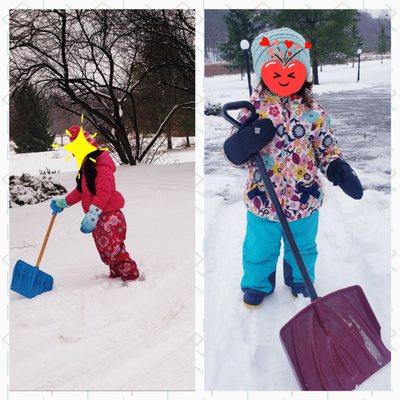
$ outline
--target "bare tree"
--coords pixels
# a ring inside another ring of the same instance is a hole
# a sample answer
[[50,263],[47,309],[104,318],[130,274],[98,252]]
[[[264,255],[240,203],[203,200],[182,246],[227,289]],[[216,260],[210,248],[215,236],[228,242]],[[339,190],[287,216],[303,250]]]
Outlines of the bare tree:
[[[10,15],[10,73],[12,90],[29,81],[45,93],[48,99],[62,109],[78,114],[83,110],[91,123],[118,154],[122,163],[134,165],[142,160],[155,144],[173,115],[182,109],[194,105],[194,38],[193,21],[190,12],[149,10],[11,10]],[[143,133],[140,129],[136,96],[142,90],[148,79],[164,70],[173,71],[178,80],[159,82],[165,86],[177,85],[184,95],[161,116],[151,140],[144,146]],[[151,55],[151,47],[157,41],[171,47],[172,52],[164,51]],[[146,20],[140,20],[137,14],[145,12]],[[193,53],[187,52],[191,45]]]

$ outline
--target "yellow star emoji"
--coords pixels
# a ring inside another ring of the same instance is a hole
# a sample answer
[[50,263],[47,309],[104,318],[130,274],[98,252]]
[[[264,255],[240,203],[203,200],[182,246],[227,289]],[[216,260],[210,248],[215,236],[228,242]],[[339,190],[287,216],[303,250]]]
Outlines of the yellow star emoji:
[[[78,170],[80,169],[83,161],[88,154],[98,149],[96,147],[88,142],[84,134],[83,128],[81,125],[79,133],[76,138],[76,139],[69,143],[64,146],[64,148],[71,153],[75,157],[77,164]],[[69,133],[67,130],[67,134]]]

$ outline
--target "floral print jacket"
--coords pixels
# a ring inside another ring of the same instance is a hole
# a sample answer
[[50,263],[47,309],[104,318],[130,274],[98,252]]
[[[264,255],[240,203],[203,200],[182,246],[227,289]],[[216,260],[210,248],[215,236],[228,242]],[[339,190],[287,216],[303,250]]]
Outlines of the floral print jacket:
[[[325,176],[331,161],[342,156],[332,129],[329,116],[325,112],[315,101],[311,109],[302,103],[301,96],[293,95],[287,98],[281,98],[270,93],[263,95],[255,91],[251,97],[251,101],[261,118],[270,118],[276,128],[277,133],[272,141],[262,149],[261,153],[287,219],[293,221],[308,216],[322,205],[323,197],[322,184],[317,174],[318,168]],[[259,172],[254,162],[250,162],[245,165],[248,169],[248,176],[245,189],[244,200],[247,209],[256,215],[271,220],[278,220],[275,209],[272,204],[267,193]],[[247,111],[243,110],[240,117],[241,121],[247,119]]]

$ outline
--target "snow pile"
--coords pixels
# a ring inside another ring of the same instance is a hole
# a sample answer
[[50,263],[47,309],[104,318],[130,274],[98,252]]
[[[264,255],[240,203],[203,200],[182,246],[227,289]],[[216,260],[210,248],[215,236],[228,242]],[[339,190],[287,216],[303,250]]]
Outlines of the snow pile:
[[[83,215],[80,205],[68,208],[58,215],[40,268],[54,277],[54,290],[29,300],[10,292],[10,384],[12,390],[194,390],[194,283],[193,278],[194,228],[194,162],[174,165],[158,165],[120,166],[116,173],[117,186],[126,199],[124,211],[128,227],[126,243],[128,250],[146,276],[146,281],[131,282],[128,287],[123,287],[120,279],[109,280],[107,267],[101,262],[91,236],[80,233],[79,228]],[[19,258],[29,263],[35,260],[50,217],[48,202],[10,209],[10,262],[12,267]],[[75,187],[75,173],[57,174],[57,179],[69,189]]]
[[55,181],[50,177],[45,176],[37,177],[25,173],[20,176],[11,175],[9,181],[10,207],[15,207],[27,204],[36,204],[52,198],[55,196],[67,193],[66,188],[61,184]]

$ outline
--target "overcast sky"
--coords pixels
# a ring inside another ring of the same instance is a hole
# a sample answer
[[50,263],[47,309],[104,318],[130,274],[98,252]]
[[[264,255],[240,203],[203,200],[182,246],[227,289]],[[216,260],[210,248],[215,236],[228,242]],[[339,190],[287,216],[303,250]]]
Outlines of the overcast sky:
[[386,9],[368,9],[366,10],[358,10],[361,11],[365,11],[369,13],[375,18],[379,17],[382,14],[387,14],[390,12]]

